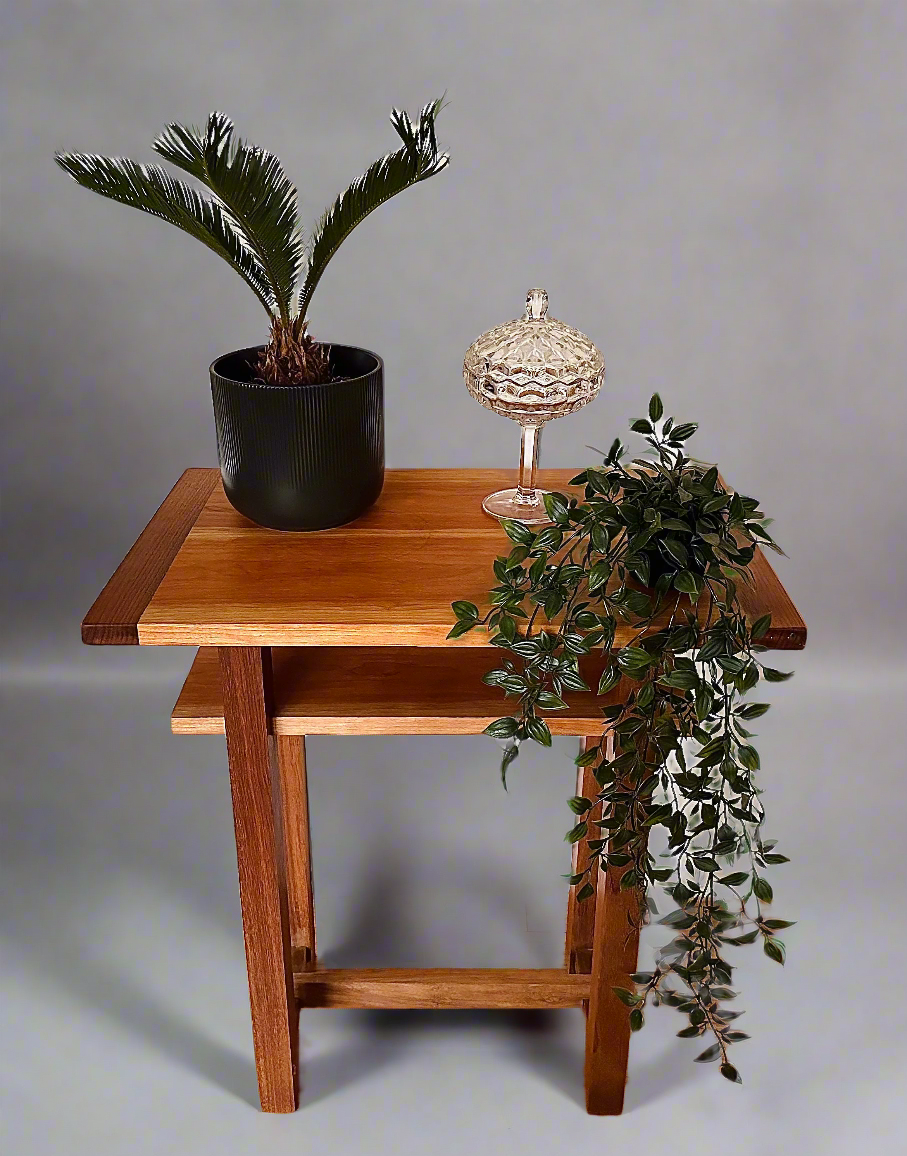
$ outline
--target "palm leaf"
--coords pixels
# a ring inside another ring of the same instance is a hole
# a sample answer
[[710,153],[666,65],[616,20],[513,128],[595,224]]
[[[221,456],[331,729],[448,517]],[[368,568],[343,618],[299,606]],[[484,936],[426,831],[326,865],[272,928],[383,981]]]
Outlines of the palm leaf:
[[170,124],[152,146],[160,155],[204,183],[222,203],[226,211],[248,239],[269,279],[281,318],[289,322],[298,279],[304,258],[304,243],[298,221],[297,190],[287,177],[277,156],[234,137],[233,122],[223,114],[215,111],[209,115],[204,135],[198,128]]
[[89,154],[56,154],[55,161],[80,185],[101,195],[138,209],[171,223],[190,234],[224,259],[243,277],[272,316],[277,304],[266,273],[257,256],[231,218],[227,216],[220,204],[204,198],[197,190],[174,178],[157,165],[142,165],[125,158],[112,158]]
[[443,97],[423,107],[418,127],[414,127],[408,115],[403,111],[394,109],[391,114],[391,122],[403,142],[403,147],[373,163],[325,212],[313,232],[306,275],[300,294],[296,324],[301,327],[313,293],[328,263],[344,240],[363,219],[386,201],[405,189],[440,172],[449,162],[449,154],[438,152],[435,134],[435,119],[442,106]]

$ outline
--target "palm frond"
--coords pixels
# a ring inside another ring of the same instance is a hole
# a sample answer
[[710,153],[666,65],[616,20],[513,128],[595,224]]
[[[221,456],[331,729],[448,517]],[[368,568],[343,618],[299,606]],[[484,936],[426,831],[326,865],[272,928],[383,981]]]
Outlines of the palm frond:
[[217,202],[206,199],[194,188],[171,176],[157,165],[142,165],[125,158],[107,157],[91,154],[67,153],[54,156],[57,164],[82,186],[101,195],[138,209],[164,220],[190,234],[228,262],[247,282],[272,316],[277,306],[268,276],[257,255],[233,220]]
[[312,234],[306,277],[300,292],[296,324],[301,326],[313,293],[329,261],[346,238],[363,219],[386,201],[405,189],[442,171],[450,161],[447,153],[439,153],[435,133],[435,118],[443,106],[441,97],[425,106],[420,115],[418,127],[414,127],[406,112],[393,109],[390,120],[403,143],[401,148],[373,163],[325,212]]
[[209,115],[204,133],[194,127],[170,124],[151,146],[163,157],[204,183],[216,196],[254,250],[271,284],[281,318],[289,323],[299,275],[304,261],[305,246],[298,220],[296,188],[287,177],[277,156],[234,137],[233,121],[216,110]]

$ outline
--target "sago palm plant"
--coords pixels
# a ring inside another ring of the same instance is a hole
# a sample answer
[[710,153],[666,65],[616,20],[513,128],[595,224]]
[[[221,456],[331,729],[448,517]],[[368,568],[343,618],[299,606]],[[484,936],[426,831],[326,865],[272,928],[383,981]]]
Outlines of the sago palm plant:
[[264,383],[280,385],[314,384],[330,380],[331,372],[327,347],[313,339],[307,331],[307,311],[316,286],[341,243],[364,218],[397,193],[440,172],[449,163],[449,155],[438,151],[434,123],[444,98],[424,106],[416,125],[404,111],[393,109],[390,120],[403,145],[372,164],[324,213],[307,240],[299,221],[296,190],[276,156],[235,136],[233,122],[221,112],[211,112],[204,130],[171,123],[151,146],[158,154],[202,183],[213,194],[210,198],[156,164],[144,165],[125,158],[79,153],[57,153],[54,160],[81,185],[97,193],[166,220],[201,241],[230,264],[256,293],[271,321],[270,340],[260,355],[256,371]]

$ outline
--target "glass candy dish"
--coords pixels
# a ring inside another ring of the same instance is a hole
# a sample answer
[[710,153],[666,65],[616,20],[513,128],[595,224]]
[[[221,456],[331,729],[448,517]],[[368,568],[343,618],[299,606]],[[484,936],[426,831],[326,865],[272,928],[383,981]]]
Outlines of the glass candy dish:
[[535,485],[542,427],[547,421],[568,415],[595,398],[605,377],[603,356],[586,335],[548,315],[548,296],[544,289],[531,289],[527,295],[525,316],[487,331],[472,344],[464,357],[464,379],[472,396],[484,406],[521,424],[521,460],[518,486],[489,494],[483,501],[483,509],[493,516],[535,524],[549,522],[541,491]]

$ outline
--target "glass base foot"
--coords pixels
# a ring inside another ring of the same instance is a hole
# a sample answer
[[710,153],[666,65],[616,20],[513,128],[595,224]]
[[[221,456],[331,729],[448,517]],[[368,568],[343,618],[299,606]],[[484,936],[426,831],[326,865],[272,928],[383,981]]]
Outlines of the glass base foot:
[[547,491],[537,490],[520,492],[516,487],[495,492],[487,496],[482,503],[484,511],[493,516],[518,521],[532,525],[541,524],[549,524],[551,521],[545,509],[543,497]]

